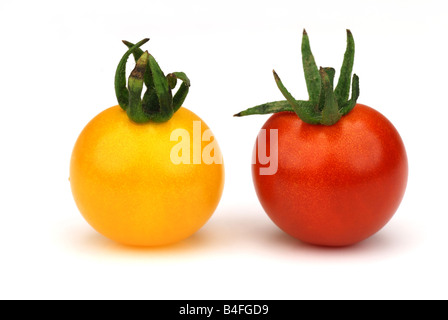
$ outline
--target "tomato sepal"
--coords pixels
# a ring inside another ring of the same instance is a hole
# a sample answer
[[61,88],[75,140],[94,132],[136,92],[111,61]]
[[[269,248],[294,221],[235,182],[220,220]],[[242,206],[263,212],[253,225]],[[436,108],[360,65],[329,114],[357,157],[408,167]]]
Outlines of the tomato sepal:
[[[128,107],[129,101],[129,92],[126,86],[126,64],[129,57],[132,54],[139,48],[147,42],[149,41],[149,38],[146,38],[136,44],[131,46],[128,51],[124,54],[119,63],[116,70],[115,77],[115,91],[118,102],[121,108],[126,111]],[[142,53],[143,55],[143,50]]]
[[344,103],[340,109],[340,114],[344,115],[348,114],[356,105],[357,104],[357,100],[360,94],[359,83],[359,77],[355,74],[353,75],[352,86],[352,95],[350,100],[348,100],[345,104]]
[[301,48],[302,52],[302,61],[305,78],[308,92],[310,101],[316,104],[319,100],[321,88],[321,80],[319,70],[316,63],[313,55],[311,49],[308,35],[305,29],[303,31],[302,44]]
[[[247,115],[276,113],[293,110],[301,120],[307,123],[315,125],[319,124],[328,126],[333,125],[354,108],[357,102],[359,95],[359,78],[356,74],[352,75],[354,61],[355,47],[353,36],[350,30],[347,30],[347,44],[337,86],[334,88],[335,69],[331,68],[318,68],[312,53],[307,32],[304,29],[303,34],[301,50],[302,50],[302,61],[309,99],[308,101],[296,100],[283,84],[274,70],[274,77],[278,87],[285,98],[289,105],[285,101],[268,103],[247,109],[234,115],[238,117]],[[350,88],[352,88],[352,94],[349,100]]]
[[311,103],[307,103],[304,101],[299,101],[294,98],[285,87],[282,82],[277,73],[273,70],[274,77],[278,87],[284,96],[290,104],[295,113],[304,121],[311,124],[319,124],[320,120],[318,116],[316,108],[313,108],[313,101],[308,101]]
[[234,117],[238,117],[258,114],[259,115],[269,114],[288,111],[286,112],[294,112],[294,111],[290,103],[286,100],[281,100],[283,101],[276,101],[255,106],[256,107],[249,108],[234,115]]
[[[148,53],[145,69],[141,79],[128,79],[135,88],[132,88],[130,83],[126,89],[125,71],[128,58],[132,54],[137,65],[145,53],[139,48],[150,39],[146,39],[135,45],[128,41],[122,41],[129,49],[122,58],[117,68],[115,80],[115,88],[118,101],[122,109],[126,111],[130,119],[137,123],[144,123],[152,121],[158,123],[169,121],[175,113],[181,106],[189,93],[190,81],[184,72],[175,72],[165,75],[158,64],[154,57]],[[181,80],[182,82],[174,97],[172,91],[177,85],[177,80]],[[143,82],[147,89],[141,98],[141,94],[143,91]]]
[[147,68],[149,56],[148,52],[141,55],[136,64],[135,69],[131,73],[128,81],[129,99],[129,104],[126,110],[129,117],[134,121],[138,123],[144,123],[149,121],[149,116],[143,111],[141,95],[143,90],[144,81],[144,77]]
[[186,74],[182,72],[174,72],[166,76],[172,79],[176,79],[176,83],[178,78],[180,81],[181,79],[182,83],[173,98],[173,108],[174,112],[175,112],[181,107],[189,92],[189,89],[191,85],[190,81]]
[[335,71],[331,68],[320,68],[320,73],[322,81],[322,86],[320,96],[319,106],[319,110],[323,110],[321,112],[322,117],[320,123],[324,125],[332,125],[339,121],[341,116],[338,105],[337,100],[333,91],[333,82]]

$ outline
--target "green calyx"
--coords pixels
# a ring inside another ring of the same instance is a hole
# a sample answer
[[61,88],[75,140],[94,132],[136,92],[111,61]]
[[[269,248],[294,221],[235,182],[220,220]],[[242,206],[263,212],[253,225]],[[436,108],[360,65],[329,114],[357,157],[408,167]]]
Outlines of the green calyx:
[[[275,80],[279,89],[286,100],[267,103],[250,108],[235,115],[237,117],[256,114],[268,114],[289,111],[295,112],[300,119],[307,123],[311,124],[332,125],[338,122],[341,118],[352,110],[356,104],[359,94],[359,77],[355,74],[351,77],[353,68],[355,48],[354,40],[350,30],[347,30],[347,46],[336,89],[334,86],[335,69],[331,68],[318,68],[311,50],[308,35],[304,29],[302,43],[302,60],[306,83],[309,96],[309,100],[296,100],[286,88],[275,71],[273,71]],[[350,86],[352,92],[349,100],[350,90]]]
[[[127,41],[122,42],[129,48],[120,61],[117,68],[115,76],[115,90],[118,102],[121,108],[126,111],[129,118],[136,123],[157,122],[167,122],[181,106],[185,99],[189,91],[190,81],[184,72],[176,72],[165,75],[152,55],[140,49],[150,39],[144,39],[135,45]],[[126,66],[129,55],[133,55],[136,62],[136,66],[130,75],[126,86]],[[178,90],[173,97],[172,90],[177,86],[177,80],[181,80],[182,82]],[[144,86],[146,90],[142,97]]]

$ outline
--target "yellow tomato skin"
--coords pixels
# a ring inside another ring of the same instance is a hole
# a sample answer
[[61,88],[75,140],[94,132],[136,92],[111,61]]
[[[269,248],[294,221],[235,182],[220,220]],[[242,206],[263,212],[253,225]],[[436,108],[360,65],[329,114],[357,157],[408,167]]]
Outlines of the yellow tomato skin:
[[[138,246],[158,246],[172,244],[187,238],[199,230],[210,218],[218,206],[224,188],[224,163],[200,164],[174,164],[170,157],[172,148],[181,141],[171,141],[171,135],[174,130],[181,129],[187,130],[191,138],[189,154],[193,155],[193,121],[201,121],[201,136],[209,128],[196,114],[184,108],[180,108],[169,121],[162,123],[135,124],[118,105],[104,111],[94,118],[82,131],[73,150],[70,166],[70,183],[75,201],[83,217],[93,228],[106,237],[123,244]],[[222,155],[216,142],[214,151],[216,155]],[[211,142],[200,141],[201,150]]]

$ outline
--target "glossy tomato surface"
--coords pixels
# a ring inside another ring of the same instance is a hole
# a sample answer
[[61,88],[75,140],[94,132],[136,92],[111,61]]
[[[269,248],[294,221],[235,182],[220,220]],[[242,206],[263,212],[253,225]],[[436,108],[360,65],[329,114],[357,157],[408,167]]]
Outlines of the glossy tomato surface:
[[294,237],[308,243],[327,246],[344,246],[354,244],[371,236],[380,230],[392,217],[401,203],[406,188],[408,173],[408,164],[404,144],[397,130],[382,114],[367,106],[358,104],[352,111],[333,126],[311,125],[303,122],[292,112],[283,112],[272,115],[261,129],[266,130],[266,139],[258,137],[255,149],[256,154],[260,151],[259,144],[266,140],[266,148],[273,158],[276,146],[271,145],[270,133],[277,129],[278,141],[278,168],[275,174],[260,174],[260,169],[269,166],[261,163],[258,158],[252,166],[253,179],[256,191],[263,208],[275,224],[284,231]]
[[[77,140],[72,154],[70,170],[70,182],[74,198],[79,209],[86,221],[96,230],[103,235],[122,244],[138,246],[157,246],[171,244],[182,240],[192,235],[202,227],[213,214],[221,198],[224,182],[224,163],[178,163],[172,159],[172,150],[178,143],[178,138],[172,134],[180,130],[186,134],[182,139],[187,147],[182,152],[192,155],[202,152],[212,142],[202,140],[203,134],[210,129],[195,113],[181,107],[168,122],[159,123],[136,124],[129,119],[126,113],[118,105],[104,111],[94,118],[84,129]],[[216,142],[214,152],[221,153]],[[198,141],[195,146],[194,140]]]

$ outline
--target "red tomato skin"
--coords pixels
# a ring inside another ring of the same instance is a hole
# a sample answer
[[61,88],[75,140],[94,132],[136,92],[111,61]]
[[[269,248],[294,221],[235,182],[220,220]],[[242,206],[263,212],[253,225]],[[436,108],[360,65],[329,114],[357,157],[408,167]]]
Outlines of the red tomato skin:
[[[251,167],[256,192],[262,206],[273,222],[281,229],[290,235],[306,243],[325,246],[345,246],[354,244],[368,238],[376,233],[388,223],[400,205],[406,189],[408,174],[408,161],[403,141],[392,123],[377,111],[365,105],[357,104],[353,110],[333,126],[313,125],[302,122],[293,112],[283,112],[272,115],[261,129],[266,129],[266,149],[272,150],[269,137],[271,129],[278,129],[278,169],[275,175],[260,175],[260,168],[270,166],[260,164],[258,156]],[[256,155],[258,139],[254,150]]]

